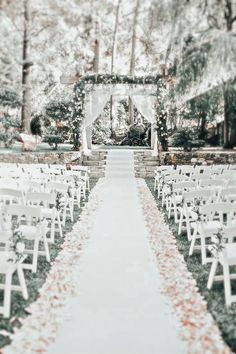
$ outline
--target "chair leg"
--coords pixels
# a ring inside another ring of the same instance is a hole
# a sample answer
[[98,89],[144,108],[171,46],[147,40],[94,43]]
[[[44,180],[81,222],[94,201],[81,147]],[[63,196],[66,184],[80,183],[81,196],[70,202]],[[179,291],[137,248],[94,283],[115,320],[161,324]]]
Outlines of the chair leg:
[[50,261],[50,256],[48,244],[47,238],[45,233],[44,232],[43,236],[44,250],[45,248],[46,259],[49,263]]
[[191,230],[190,223],[188,219],[186,219],[186,223],[187,237],[188,241],[191,241],[192,239]]
[[201,257],[202,263],[203,265],[207,263],[207,257],[206,242],[205,235],[201,234],[200,240],[201,244]]
[[71,221],[73,222],[74,221],[73,212],[72,206],[69,200],[68,204],[69,212]]
[[50,237],[50,242],[54,243],[55,239],[55,218],[54,216],[51,220],[51,224]]
[[63,208],[62,219],[62,225],[65,226],[66,220],[66,213],[67,207],[66,202]]
[[177,210],[177,206],[175,202],[174,204],[174,213],[175,223],[178,223],[178,217]]
[[6,317],[10,317],[11,299],[11,291],[12,277],[12,273],[8,272],[6,275],[5,285],[4,292],[4,305],[3,316]]
[[179,224],[178,231],[178,235],[180,235],[182,231],[183,223],[183,212],[181,209]]
[[87,183],[87,189],[89,193],[90,191],[90,182],[88,178]]
[[231,304],[231,291],[230,276],[229,267],[227,263],[225,262],[224,261],[223,266],[224,282],[224,286],[225,298],[226,306],[230,306]]
[[61,222],[59,213],[57,213],[56,220],[57,218],[57,223],[60,235],[61,238],[63,236]]
[[212,263],[211,269],[210,271],[208,280],[207,285],[207,289],[209,289],[209,291],[212,287],[214,279],[215,274],[217,269],[218,263],[218,259],[214,259]]
[[38,257],[39,241],[39,240],[37,237],[34,242],[33,256],[32,267],[32,272],[35,273],[36,273],[37,269]]
[[194,248],[196,240],[197,232],[197,230],[194,230],[194,233],[192,237],[189,251],[189,252],[190,257],[193,253]]
[[21,264],[19,264],[17,268],[17,271],[20,284],[22,290],[22,294],[25,300],[29,299],[28,298],[28,292],[26,284],[24,275],[23,270]]
[[166,207],[168,211],[168,219],[170,219],[171,215],[172,205],[170,200],[169,202],[167,198]]

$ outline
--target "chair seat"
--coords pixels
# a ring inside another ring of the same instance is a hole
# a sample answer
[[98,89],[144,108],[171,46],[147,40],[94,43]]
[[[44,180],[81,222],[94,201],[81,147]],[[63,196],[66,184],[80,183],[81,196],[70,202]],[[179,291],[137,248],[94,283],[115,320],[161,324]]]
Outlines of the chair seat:
[[225,244],[224,253],[225,258],[227,259],[227,263],[230,265],[236,265],[236,243],[227,243],[229,244]]
[[21,233],[22,232],[23,237],[26,237],[28,239],[34,239],[36,237],[40,237],[39,229],[35,226],[29,225],[20,225],[18,229]]
[[174,199],[176,203],[177,204],[181,204],[183,200],[183,199],[182,195],[176,195],[174,198]]
[[47,218],[54,218],[56,215],[56,210],[51,208],[42,208],[42,217]]
[[17,266],[15,262],[14,261],[12,262],[8,260],[11,259],[16,260],[15,253],[11,251],[1,251],[0,254],[0,272],[1,274],[5,274],[9,272],[13,273],[16,270]]
[[[218,232],[222,227],[222,223],[218,221],[214,220],[213,221],[209,221],[205,223],[202,224],[202,229],[204,233],[209,234],[213,234]],[[195,228],[200,226],[199,225],[197,222],[192,222],[191,225],[192,228],[197,229]]]

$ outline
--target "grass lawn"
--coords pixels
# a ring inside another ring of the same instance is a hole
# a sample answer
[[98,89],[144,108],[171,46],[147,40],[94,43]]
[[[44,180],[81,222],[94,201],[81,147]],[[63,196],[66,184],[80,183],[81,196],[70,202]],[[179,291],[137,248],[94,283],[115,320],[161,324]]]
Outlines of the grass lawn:
[[[29,294],[29,298],[27,301],[22,298],[21,293],[17,292],[12,292],[11,303],[12,303],[11,310],[11,317],[5,320],[0,314],[0,330],[5,330],[9,332],[13,332],[14,327],[20,327],[20,318],[27,316],[27,312],[25,309],[33,302],[37,299],[39,290],[45,282],[47,275],[50,269],[50,265],[45,259],[45,257],[39,257],[37,273],[33,274],[31,271],[27,270],[24,271],[28,290]],[[59,235],[55,237],[55,243],[50,245],[50,250],[51,258],[52,262],[56,257],[60,251],[65,235],[72,230],[73,223],[68,220],[64,229],[64,235],[62,239]],[[10,338],[6,336],[0,335],[0,348],[1,348],[10,343]],[[83,208],[83,203],[80,209],[75,209],[74,218],[75,222],[77,222]],[[98,180],[94,178],[90,178],[90,183],[91,189],[94,187]],[[0,304],[3,300],[3,290],[0,293]]]
[[[207,282],[211,264],[203,265],[201,264],[200,253],[196,252],[191,256],[188,256],[189,248],[189,243],[185,232],[178,236],[178,229],[172,217],[169,221],[166,214],[165,220],[176,238],[179,251],[183,254],[185,260],[188,268],[197,282],[200,291],[208,303],[208,310],[212,315],[221,331],[224,339],[234,352],[236,352],[236,303],[229,308],[225,307],[224,292],[223,282],[214,283],[212,290],[207,290]],[[162,208],[160,202],[157,198],[157,194],[153,191],[154,185],[154,178],[147,178],[146,181],[147,185],[155,198],[158,208],[165,213],[165,209]],[[231,292],[236,293],[236,280]]]

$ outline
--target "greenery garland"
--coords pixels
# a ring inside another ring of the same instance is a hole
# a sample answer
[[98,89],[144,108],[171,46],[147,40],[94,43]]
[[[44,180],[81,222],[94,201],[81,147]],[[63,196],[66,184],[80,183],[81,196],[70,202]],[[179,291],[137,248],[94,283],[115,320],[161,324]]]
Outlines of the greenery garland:
[[[82,77],[75,85],[74,89],[75,93],[75,107],[76,107],[74,120],[73,123],[73,131],[76,132],[78,137],[75,144],[74,149],[77,150],[81,147],[81,133],[82,123],[85,118],[85,97],[87,89],[85,85],[96,85],[101,84],[105,85],[110,84],[116,85],[117,84],[144,85],[157,85],[157,96],[160,100],[160,91],[162,87],[164,87],[163,79],[163,75],[149,76],[131,76],[127,75],[107,74],[91,74]],[[166,150],[168,146],[167,141],[167,135],[168,137],[166,120],[167,116],[163,109],[163,105],[158,103],[156,107],[157,117],[157,129],[159,140],[162,146],[162,150]]]

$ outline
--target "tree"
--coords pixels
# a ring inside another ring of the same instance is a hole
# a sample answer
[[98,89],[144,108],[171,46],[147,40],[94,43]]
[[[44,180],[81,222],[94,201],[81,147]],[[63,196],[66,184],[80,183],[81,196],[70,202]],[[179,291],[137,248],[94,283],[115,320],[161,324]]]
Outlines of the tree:
[[[136,3],[134,11],[133,24],[132,36],[131,43],[131,48],[130,67],[129,72],[130,76],[134,76],[135,68],[136,53],[137,37],[137,31],[138,17],[140,4],[140,0],[136,0]],[[129,124],[132,125],[134,124],[134,108],[133,103],[130,97],[129,98]]]
[[[111,59],[111,74],[115,73],[114,72],[114,67],[116,54],[117,38],[118,25],[119,21],[119,17],[121,2],[123,0],[118,0],[117,6],[116,7],[116,11],[114,27],[112,39]],[[110,103],[110,113],[111,131],[111,139],[113,134],[112,128],[113,114],[113,97],[111,94]]]
[[22,50],[22,107],[21,120],[22,130],[26,132],[26,133],[30,133],[31,107],[31,87],[30,68],[32,64],[29,57],[30,45],[29,40],[30,42],[30,0],[24,0],[23,7],[24,5],[24,16],[23,18],[24,24]]
[[76,111],[74,101],[52,101],[46,106],[45,113],[46,117],[51,120],[51,124],[48,129],[44,137],[43,136],[44,141],[49,143],[50,145],[54,145],[54,149],[57,150],[59,144],[64,142],[68,142],[73,143],[76,147],[77,139],[76,133],[73,129],[73,121],[75,117]]

